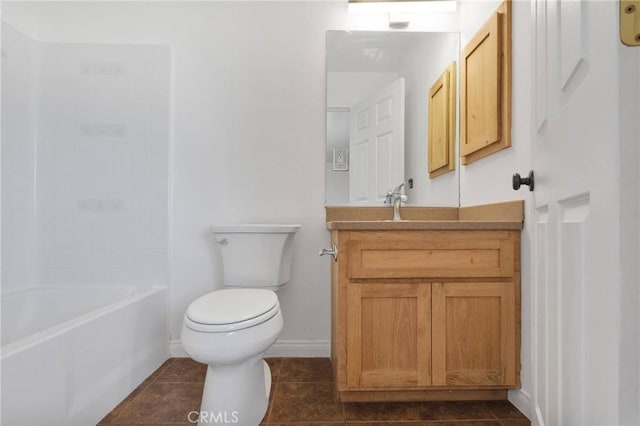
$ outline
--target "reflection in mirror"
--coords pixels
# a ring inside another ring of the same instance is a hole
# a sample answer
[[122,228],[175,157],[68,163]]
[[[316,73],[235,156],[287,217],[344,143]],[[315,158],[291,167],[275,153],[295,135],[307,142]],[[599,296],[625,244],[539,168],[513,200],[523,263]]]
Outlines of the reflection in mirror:
[[[327,39],[326,201],[327,205],[365,205],[382,206],[387,192],[412,178],[413,186],[405,185],[408,204],[436,206],[459,206],[458,165],[454,171],[429,179],[427,151],[429,89],[443,72],[459,55],[459,33],[361,32],[328,31]],[[454,157],[457,165],[457,153]]]

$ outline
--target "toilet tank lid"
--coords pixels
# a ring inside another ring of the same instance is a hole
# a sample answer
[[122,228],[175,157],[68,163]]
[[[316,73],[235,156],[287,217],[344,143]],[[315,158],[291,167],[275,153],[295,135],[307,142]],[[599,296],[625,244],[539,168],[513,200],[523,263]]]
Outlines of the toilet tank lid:
[[297,224],[233,224],[231,225],[219,225],[211,227],[212,232],[217,233],[295,233],[300,229],[301,225]]

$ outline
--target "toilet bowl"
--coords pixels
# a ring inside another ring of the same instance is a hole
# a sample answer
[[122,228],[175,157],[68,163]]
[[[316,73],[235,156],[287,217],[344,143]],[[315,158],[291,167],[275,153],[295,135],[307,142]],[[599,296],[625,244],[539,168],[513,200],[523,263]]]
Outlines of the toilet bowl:
[[[275,342],[283,327],[283,320],[276,294],[272,290],[227,289],[213,292],[199,298],[190,305],[185,314],[181,336],[184,349],[194,360],[208,365],[200,411],[200,425],[211,424],[221,424],[258,425],[262,419],[267,408],[271,382],[271,374],[268,366],[263,360],[264,353]],[[233,312],[233,308],[237,308],[238,312]]]
[[208,365],[199,416],[198,426],[217,424],[234,424],[246,426],[258,425],[266,414],[271,386],[271,375],[269,367],[263,359],[265,352],[274,344],[283,328],[283,319],[277,295],[272,289],[279,289],[289,281],[289,270],[291,266],[291,241],[295,232],[299,229],[299,225],[235,225],[214,228],[223,258],[225,288],[213,291],[202,296],[191,303],[185,312],[181,334],[182,347],[192,359]]

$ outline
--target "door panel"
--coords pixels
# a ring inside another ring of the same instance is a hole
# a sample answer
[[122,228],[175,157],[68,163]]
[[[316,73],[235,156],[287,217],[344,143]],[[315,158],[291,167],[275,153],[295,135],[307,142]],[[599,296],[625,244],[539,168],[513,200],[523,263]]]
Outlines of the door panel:
[[461,155],[468,155],[499,141],[501,137],[500,72],[500,47],[502,43],[501,36],[501,14],[495,13],[463,50],[461,64],[461,98],[463,102],[461,106],[461,144],[460,149]]
[[619,113],[620,89],[618,84],[619,66],[618,2],[565,0],[554,1],[536,0],[532,5],[534,52],[533,58],[535,119],[532,159],[536,177],[533,206],[530,211],[535,224],[532,275],[533,313],[533,345],[534,387],[533,392],[534,424],[563,425],[618,424],[619,347],[620,266],[616,219],[620,213],[620,201],[617,197],[620,129]]
[[350,140],[351,164],[349,169],[350,191],[350,201],[363,204],[370,203],[379,204],[385,199],[386,193],[401,183],[404,179],[404,79],[400,78],[389,85],[375,92],[352,107],[350,115]]
[[434,385],[515,385],[515,356],[514,352],[515,306],[514,284],[509,282],[504,283],[434,283],[432,289],[432,336],[433,356],[432,379]]
[[583,12],[584,4],[580,1],[569,1],[565,0],[560,2],[560,53],[559,57],[560,67],[560,84],[563,90],[567,89],[572,79],[577,79],[583,74],[578,72],[584,60],[586,60],[585,53],[586,42],[583,38],[584,32],[584,16]]
[[384,387],[411,387],[426,386],[430,384],[430,367],[431,349],[430,345],[431,323],[431,293],[430,284],[396,284],[350,283],[347,292],[349,311],[347,319],[347,348],[348,366],[347,379],[348,387],[354,389]]
[[548,385],[549,370],[553,367],[543,360],[549,359],[549,352],[554,353],[555,341],[550,341],[547,337],[552,335],[549,327],[557,322],[551,316],[555,314],[554,305],[555,298],[551,297],[551,293],[556,291],[549,278],[549,270],[547,261],[550,248],[549,239],[550,228],[548,223],[549,217],[549,205],[542,205],[536,209],[535,239],[537,244],[533,262],[536,268],[533,272],[533,281],[537,283],[532,290],[533,310],[538,316],[538,321],[533,323],[533,334],[536,342],[534,358],[544,362],[534,363],[534,380],[537,386],[534,390],[535,398],[538,402],[536,418],[540,419],[540,424],[549,424],[548,416],[549,410],[549,397],[551,392],[555,392],[555,388],[550,389]]
[[369,143],[368,139],[365,139],[354,142],[351,146],[351,150],[350,185],[350,197],[351,201],[366,201],[368,197],[369,161],[368,162],[369,150]]
[[563,424],[584,424],[584,378],[587,373],[585,365],[585,303],[584,299],[585,287],[584,252],[581,248],[585,245],[584,237],[585,229],[589,224],[587,220],[589,213],[589,196],[586,194],[559,201],[558,271],[561,285],[559,297],[561,309],[559,319],[560,328],[558,338],[560,345],[559,350],[560,356],[559,363],[562,367],[559,378],[560,382],[559,391],[561,395],[572,395],[561,407],[562,419]]
[[394,173],[393,168],[394,165],[393,158],[394,153],[393,132],[389,132],[376,137],[376,162],[375,169],[377,170],[376,177],[376,199],[380,200],[384,200],[389,189],[388,185],[391,180]]

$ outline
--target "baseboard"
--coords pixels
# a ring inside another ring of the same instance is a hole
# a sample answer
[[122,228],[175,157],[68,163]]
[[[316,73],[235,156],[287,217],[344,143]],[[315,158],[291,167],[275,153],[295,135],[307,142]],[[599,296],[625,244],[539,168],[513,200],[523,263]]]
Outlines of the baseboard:
[[[267,352],[266,357],[330,357],[330,342],[323,340],[278,340]],[[189,357],[183,348],[180,340],[171,340],[169,347],[169,352],[171,357]]]
[[508,393],[508,400],[520,411],[531,420],[533,417],[533,407],[532,398],[530,394],[520,388],[519,390],[510,390]]
[[171,340],[169,346],[169,351],[170,357],[175,358],[185,358],[189,357],[187,353],[185,352],[180,340]]
[[273,357],[330,357],[330,342],[323,340],[278,340],[267,352],[266,356]]

